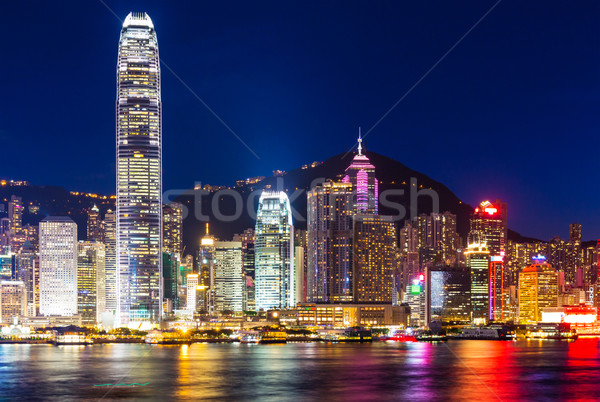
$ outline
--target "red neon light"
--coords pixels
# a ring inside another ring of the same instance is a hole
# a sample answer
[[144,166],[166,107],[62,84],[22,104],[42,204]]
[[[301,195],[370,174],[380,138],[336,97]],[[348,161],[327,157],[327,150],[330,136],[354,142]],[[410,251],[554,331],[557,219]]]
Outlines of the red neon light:
[[493,207],[487,207],[483,210],[486,212],[490,215],[493,215],[498,212],[497,208]]
[[422,281],[424,281],[424,275],[422,274],[419,275],[419,280]]

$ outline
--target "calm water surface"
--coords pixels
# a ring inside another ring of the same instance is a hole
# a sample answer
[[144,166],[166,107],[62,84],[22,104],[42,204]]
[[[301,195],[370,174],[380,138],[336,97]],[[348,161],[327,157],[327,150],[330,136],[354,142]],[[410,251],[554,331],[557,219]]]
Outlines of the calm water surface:
[[[0,399],[44,400],[101,399],[109,400],[127,398],[158,400],[172,399],[265,400],[441,400],[515,400],[600,399],[600,344],[598,339],[581,339],[574,342],[554,341],[529,341],[507,342],[481,341],[451,341],[445,344],[410,343],[336,344],[309,343],[278,345],[197,344],[189,346],[155,346],[130,344],[81,346],[17,345],[0,345]],[[107,385],[106,384],[148,384],[143,386]]]

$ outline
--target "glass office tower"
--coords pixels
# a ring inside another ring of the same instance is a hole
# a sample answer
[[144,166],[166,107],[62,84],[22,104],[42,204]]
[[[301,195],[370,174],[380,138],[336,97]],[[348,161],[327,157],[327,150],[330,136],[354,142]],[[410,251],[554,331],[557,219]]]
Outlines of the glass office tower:
[[255,267],[256,287],[255,294],[257,310],[264,310],[293,307],[296,303],[294,289],[293,233],[291,207],[286,192],[265,192],[261,194],[259,203],[255,228]]
[[162,306],[161,281],[162,255],[161,246],[162,224],[162,173],[161,156],[162,148],[160,66],[156,33],[152,22],[146,13],[130,13],[124,21],[119,44],[117,75],[117,247],[119,325],[137,326],[142,322],[156,322],[160,321]]

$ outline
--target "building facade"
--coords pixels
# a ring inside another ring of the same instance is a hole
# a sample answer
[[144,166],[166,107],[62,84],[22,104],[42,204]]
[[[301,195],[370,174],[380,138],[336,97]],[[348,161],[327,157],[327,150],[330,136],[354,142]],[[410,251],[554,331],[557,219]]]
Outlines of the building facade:
[[119,320],[120,325],[136,325],[141,322],[157,322],[161,320],[162,305],[161,282],[162,250],[162,110],[160,80],[160,65],[156,32],[150,18],[144,13],[130,13],[124,21],[119,42],[117,74],[117,200],[116,204],[117,232],[117,252]]
[[518,289],[519,299],[519,323],[524,324],[529,324],[536,323],[542,320],[542,312],[544,308],[555,307],[559,307],[559,277],[558,272],[549,264],[538,259],[535,263],[523,269],[519,276],[519,285]]
[[264,191],[260,196],[255,229],[255,267],[256,283],[255,294],[257,310],[262,310],[293,307],[296,303],[294,292],[294,276],[293,232],[291,208],[287,195],[283,192],[270,192]]
[[223,241],[215,242],[214,260],[215,280],[215,309],[220,312],[223,311],[229,311],[238,312],[243,310],[243,293],[244,281],[242,261],[242,242],[233,241],[227,242]]
[[352,183],[343,183],[327,182],[310,190],[308,194],[307,251],[307,298],[309,302],[324,303],[334,303],[353,302],[353,278],[352,273],[354,196]]
[[489,289],[490,277],[489,273],[490,259],[490,252],[485,243],[471,243],[465,252],[467,262],[467,266],[470,270],[471,284],[471,318],[474,323],[485,323],[489,321],[490,317],[490,304]]
[[366,303],[392,304],[394,284],[393,276],[396,265],[396,226],[392,216],[372,215],[354,215],[353,242],[353,302],[359,304]]
[[103,243],[94,241],[79,241],[78,246],[77,279],[77,285],[78,313],[81,317],[83,325],[93,326],[101,322],[102,315],[106,310],[105,257],[105,246]]
[[50,316],[71,316],[77,314],[77,257],[78,253],[77,246],[77,225],[69,217],[48,217],[41,221],[39,226],[40,234],[40,251],[39,255],[40,263],[40,314]]

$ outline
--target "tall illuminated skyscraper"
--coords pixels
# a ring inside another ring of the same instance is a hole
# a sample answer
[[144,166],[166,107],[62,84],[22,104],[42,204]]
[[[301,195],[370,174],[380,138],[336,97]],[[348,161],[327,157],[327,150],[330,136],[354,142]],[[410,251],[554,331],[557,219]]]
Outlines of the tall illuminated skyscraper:
[[559,307],[559,274],[551,265],[545,262],[545,258],[537,256],[534,260],[533,264],[524,268],[519,274],[519,323],[524,324],[529,324],[541,321],[542,315],[542,309],[550,307]]
[[100,216],[100,212],[97,206],[94,204],[92,208],[88,211],[87,230],[87,241],[102,241],[102,235],[101,231],[102,228]]
[[81,316],[83,325],[94,325],[101,322],[101,317],[106,309],[105,266],[105,246],[103,243],[94,241],[80,241],[78,244],[77,287],[78,295],[78,312]]
[[307,298],[309,302],[327,303],[353,302],[353,279],[352,275],[353,267],[352,251],[353,243],[353,221],[354,209],[352,183],[327,182],[310,190],[307,197],[308,210],[307,237]]
[[489,292],[490,274],[489,270],[490,262],[490,253],[485,243],[471,243],[465,252],[467,262],[467,266],[470,270],[471,276],[471,298],[472,320],[475,323],[486,323],[490,317],[490,301]]
[[351,164],[345,171],[343,182],[352,183],[356,195],[355,202],[355,213],[360,214],[378,214],[378,187],[379,183],[375,175],[375,166],[371,164],[368,157],[362,154],[362,139],[359,134],[358,145],[358,153],[355,155]]
[[141,322],[157,322],[161,319],[162,301],[161,281],[162,257],[161,243],[162,231],[162,109],[160,83],[160,65],[157,38],[153,23],[146,13],[130,13],[125,19],[120,37],[117,71],[117,224],[117,249],[119,320],[120,325],[134,325]]
[[256,286],[256,310],[266,310],[276,308],[286,308],[295,306],[296,302],[294,291],[294,267],[292,214],[289,200],[285,192],[263,192],[260,197],[255,228],[255,264]]
[[396,264],[396,226],[392,216],[362,214],[354,216],[353,239],[353,294],[355,303],[391,304],[393,299],[393,275]]
[[78,310],[77,303],[77,225],[69,217],[48,217],[41,221],[39,226],[40,234],[40,314],[48,316],[71,316],[77,314]]
[[215,298],[215,307],[217,311],[231,310],[232,311],[242,311],[243,290],[244,282],[242,260],[242,242],[233,241],[229,242],[220,242],[215,242],[214,262]]
[[118,279],[116,263],[116,215],[112,210],[108,210],[105,215],[104,224],[104,233],[103,235],[105,247],[105,281],[106,303],[106,311],[115,314],[117,310],[118,293]]

